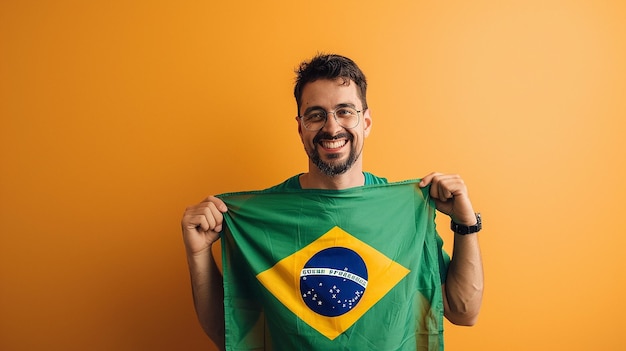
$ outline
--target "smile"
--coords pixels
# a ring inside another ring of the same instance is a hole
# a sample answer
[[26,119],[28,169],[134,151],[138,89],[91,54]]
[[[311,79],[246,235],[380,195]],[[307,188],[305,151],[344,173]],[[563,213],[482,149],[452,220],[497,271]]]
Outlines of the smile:
[[343,139],[345,140],[324,140],[320,141],[320,144],[323,148],[328,149],[335,149],[340,148],[347,144],[347,140]]

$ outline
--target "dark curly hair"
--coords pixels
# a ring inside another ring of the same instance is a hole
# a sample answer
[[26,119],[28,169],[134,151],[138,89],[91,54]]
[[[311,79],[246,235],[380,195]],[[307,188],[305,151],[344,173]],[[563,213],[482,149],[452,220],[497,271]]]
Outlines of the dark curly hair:
[[309,61],[303,61],[295,71],[297,76],[294,90],[294,94],[296,101],[299,115],[302,101],[302,92],[305,85],[320,79],[330,79],[343,78],[343,85],[349,85],[352,80],[357,86],[357,91],[363,106],[363,110],[367,109],[366,95],[367,85],[367,81],[364,74],[354,61],[344,56],[333,54],[318,54]]

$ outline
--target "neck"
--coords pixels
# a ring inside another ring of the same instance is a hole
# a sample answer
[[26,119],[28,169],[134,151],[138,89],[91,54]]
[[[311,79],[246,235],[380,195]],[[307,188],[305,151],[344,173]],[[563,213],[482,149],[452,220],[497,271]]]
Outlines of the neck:
[[365,178],[362,169],[361,165],[354,164],[349,170],[342,174],[334,176],[329,176],[319,171],[319,169],[314,165],[310,165],[308,173],[305,173],[300,176],[300,184],[303,189],[321,189],[338,190],[361,186],[363,186],[365,182]]

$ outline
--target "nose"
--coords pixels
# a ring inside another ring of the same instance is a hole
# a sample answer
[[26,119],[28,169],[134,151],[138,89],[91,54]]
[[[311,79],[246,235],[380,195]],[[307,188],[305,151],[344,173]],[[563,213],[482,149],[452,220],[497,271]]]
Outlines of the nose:
[[334,112],[331,112],[327,114],[326,121],[322,129],[323,130],[332,135],[334,135],[339,131],[343,129],[343,127],[338,123],[335,115]]

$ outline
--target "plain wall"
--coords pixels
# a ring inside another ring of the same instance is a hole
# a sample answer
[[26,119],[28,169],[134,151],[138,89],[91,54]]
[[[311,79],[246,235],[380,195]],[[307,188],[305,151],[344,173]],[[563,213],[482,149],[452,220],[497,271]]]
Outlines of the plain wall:
[[[367,74],[373,127],[365,147],[365,169],[392,181],[420,177],[434,170],[463,175],[476,209],[483,213],[484,229],[480,234],[486,274],[485,298],[478,324],[470,329],[446,324],[446,350],[619,350],[626,344],[626,283],[624,277],[626,173],[626,5],[620,1],[317,1],[30,1],[4,0],[0,5],[0,350],[211,350],[195,318],[180,228],[183,209],[210,194],[269,187],[306,168],[306,158],[297,134],[296,109],[292,94],[295,66],[319,51],[341,53],[354,59]],[[438,217],[448,251],[453,243],[444,216]]]

